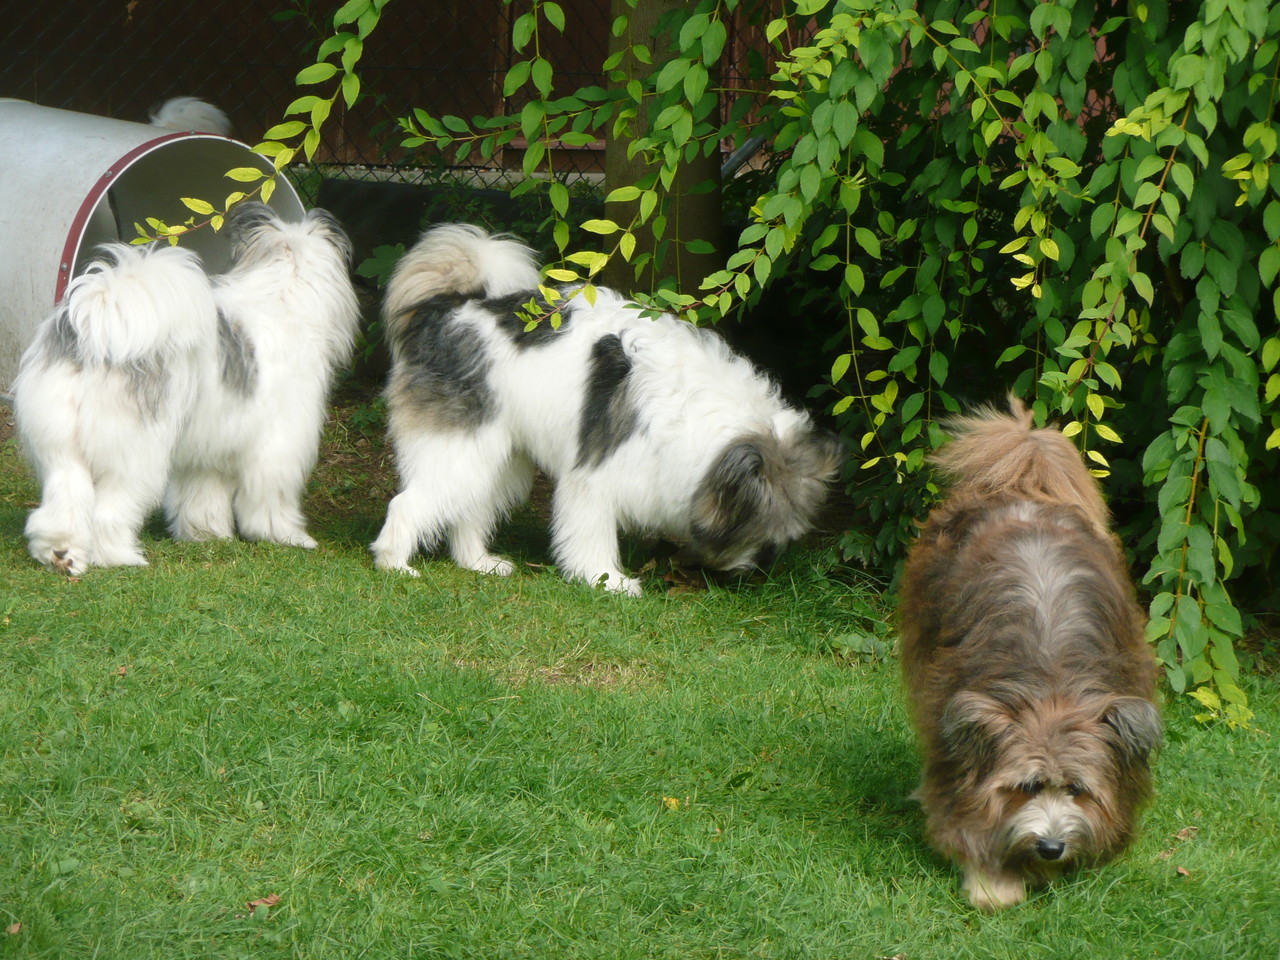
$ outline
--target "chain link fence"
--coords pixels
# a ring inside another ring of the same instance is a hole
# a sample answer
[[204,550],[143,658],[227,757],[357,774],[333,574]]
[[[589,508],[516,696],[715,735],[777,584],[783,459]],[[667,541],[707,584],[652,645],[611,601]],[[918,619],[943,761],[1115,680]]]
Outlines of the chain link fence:
[[[285,107],[300,94],[292,81],[298,70],[313,61],[318,44],[330,34],[329,24],[336,0],[64,0],[11,6],[0,26],[6,56],[0,64],[0,96],[29,100],[41,105],[145,122],[150,111],[169,97],[189,95],[210,101],[229,114],[236,138],[252,143],[282,118]],[[396,118],[419,105],[435,115],[495,115],[520,109],[502,97],[502,80],[511,63],[523,57],[511,50],[511,20],[524,9],[495,0],[408,0],[387,5],[380,25],[368,39],[360,69],[365,95],[350,112],[339,103],[327,124],[315,165],[328,176],[417,182],[444,165],[458,182],[493,185],[508,171],[519,170],[523,141],[517,140],[489,162],[451,169],[443,158],[408,157],[400,149]],[[541,53],[555,65],[558,91],[604,82],[600,69],[607,55],[610,20],[609,4],[603,0],[563,0],[568,26],[564,35],[544,30]],[[603,142],[561,154],[555,166],[570,179],[598,179],[603,172]],[[743,59],[764,46],[757,25],[732,23],[729,60]],[[738,86],[738,72],[730,63],[721,80],[728,89]]]
[[[380,245],[411,242],[425,220],[470,219],[496,228],[528,231],[543,218],[535,194],[512,202],[506,192],[520,177],[524,141],[518,138],[483,161],[476,153],[464,167],[431,150],[404,151],[397,119],[420,106],[434,115],[487,116],[518,113],[524,100],[503,98],[502,83],[510,64],[529,55],[511,49],[512,22],[528,5],[492,0],[397,0],[385,6],[381,23],[366,41],[360,68],[363,96],[350,111],[338,99],[312,164],[293,167],[289,173],[305,203],[327,207],[345,223],[356,246],[357,263]],[[55,3],[10,4],[0,26],[6,56],[0,62],[0,97],[18,98],[46,106],[142,122],[163,100],[192,95],[215,104],[228,115],[236,138],[253,145],[302,92],[293,81],[328,36],[337,0],[61,0]],[[607,58],[611,20],[608,0],[559,0],[566,14],[567,31],[543,30],[539,52],[555,66],[558,93],[605,82],[600,68]],[[721,78],[724,114],[744,95],[743,67],[766,50],[759,7],[754,23],[740,12],[732,22]],[[572,186],[575,203],[598,204],[604,172],[604,141],[553,151],[556,174]]]
[[[267,128],[283,119],[283,110],[300,94],[292,80],[299,69],[312,61],[337,2],[228,0],[68,0],[64,2],[14,5],[0,25],[6,56],[0,66],[0,96],[28,100],[42,105],[144,122],[157,104],[173,96],[193,95],[219,106],[229,116],[236,137],[253,144]],[[437,115],[494,115],[510,109],[502,97],[502,79],[511,61],[510,22],[515,13],[499,0],[436,0],[388,4],[382,23],[367,41],[361,71],[365,97],[349,112],[338,103],[314,162],[325,176],[417,182],[445,164],[403,155],[396,118],[418,105]],[[567,4],[571,32],[549,37],[543,52],[556,66],[560,88],[599,83],[608,40],[608,4],[578,0]],[[450,170],[459,183],[493,184],[504,170],[519,169],[520,141],[488,163]],[[561,166],[571,176],[598,177],[603,171],[603,144],[585,147]]]

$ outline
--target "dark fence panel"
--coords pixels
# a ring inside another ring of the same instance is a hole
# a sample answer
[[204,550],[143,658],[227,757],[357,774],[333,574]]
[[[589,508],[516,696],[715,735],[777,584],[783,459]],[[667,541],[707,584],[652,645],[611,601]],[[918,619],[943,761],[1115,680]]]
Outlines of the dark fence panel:
[[[6,57],[0,65],[0,95],[56,107],[145,122],[150,109],[171,96],[194,95],[216,104],[229,115],[237,137],[251,143],[282,117],[284,108],[301,93],[292,82],[298,70],[312,61],[337,3],[274,4],[239,0],[69,0],[59,3],[24,3],[0,23]],[[315,162],[320,165],[340,165],[348,176],[376,173],[408,180],[419,174],[395,169],[405,161],[394,119],[415,106],[465,117],[503,112],[501,82],[510,62],[510,10],[499,0],[407,0],[387,5],[383,22],[368,40],[360,69],[366,97],[351,111],[336,107]],[[562,89],[598,82],[607,44],[608,6],[593,0],[569,0],[565,5],[571,35],[550,37],[546,53],[556,65]],[[602,162],[594,150],[579,168],[600,173]],[[519,163],[518,153],[496,159],[493,168]]]

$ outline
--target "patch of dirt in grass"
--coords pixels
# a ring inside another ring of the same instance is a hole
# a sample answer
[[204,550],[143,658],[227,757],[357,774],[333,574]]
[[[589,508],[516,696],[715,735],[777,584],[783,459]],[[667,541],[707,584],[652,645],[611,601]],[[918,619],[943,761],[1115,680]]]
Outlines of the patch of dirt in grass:
[[391,449],[385,438],[385,431],[380,423],[364,424],[370,417],[367,404],[348,398],[334,406],[325,427],[318,460],[310,481],[306,511],[313,522],[349,521],[352,515],[380,520],[397,487],[397,476]]
[[12,408],[0,401],[0,478],[3,482],[3,501],[29,509],[38,505],[38,492],[34,477],[16,439],[16,430]]
[[648,663],[638,662],[629,664],[589,661],[548,665],[512,664],[501,667],[490,662],[459,660],[454,664],[461,668],[483,670],[516,686],[541,685],[607,690],[618,689],[632,689],[651,685],[659,678],[657,673]]
[[635,687],[652,682],[655,677],[646,664],[625,665],[610,663],[588,662],[537,667],[529,671],[525,678],[517,674],[512,678],[528,683],[540,683],[550,686],[564,685],[602,689],[610,689],[618,687]]

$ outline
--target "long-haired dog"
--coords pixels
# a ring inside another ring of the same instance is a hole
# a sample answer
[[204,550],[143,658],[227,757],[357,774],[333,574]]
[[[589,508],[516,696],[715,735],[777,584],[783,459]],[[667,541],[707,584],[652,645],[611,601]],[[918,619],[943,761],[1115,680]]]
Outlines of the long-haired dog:
[[63,300],[38,329],[22,359],[14,387],[15,416],[20,439],[41,484],[41,504],[30,515],[25,529],[32,557],[51,569],[77,576],[90,566],[145,565],[138,537],[147,514],[160,503],[168,474],[170,452],[184,426],[197,389],[199,363],[216,348],[212,323],[216,311],[207,277],[196,254],[174,247],[141,248],[110,243],[101,248],[101,258],[70,282]]
[[1099,490],[1071,443],[1056,429],[1033,429],[1031,412],[1011,398],[1009,415],[987,409],[953,422],[954,438],[934,459],[953,482],[948,498],[931,513],[909,555],[899,604],[903,663],[912,714],[925,758],[919,797],[934,847],[963,867],[965,889],[974,906],[991,911],[1022,901],[1027,889],[1078,865],[1100,862],[1125,847],[1135,832],[1135,815],[1150,793],[1149,758],[1161,741],[1161,720],[1154,702],[1155,660],[1143,637],[1144,619]]
[[149,114],[149,122],[153,126],[176,131],[212,133],[230,138],[233,133],[231,122],[224,111],[212,104],[192,96],[179,96],[167,100],[155,107]]
[[213,282],[215,345],[200,368],[199,387],[190,419],[175,449],[165,509],[174,538],[188,540],[235,537],[313,548],[316,544],[306,531],[301,502],[306,482],[316,462],[328,395],[335,369],[351,357],[359,310],[349,275],[350,245],[344,232],[325,210],[311,210],[301,222],[287,223],[263,203],[249,202],[235,206],[225,228],[232,247],[232,267]]
[[504,513],[528,495],[536,466],[553,480],[552,535],[554,556],[563,576],[638,596],[641,582],[621,571],[619,529],[659,534],[685,541],[705,565],[719,570],[740,571],[768,562],[781,546],[807,531],[844,454],[837,437],[815,428],[807,414],[783,403],[774,385],[714,334],[667,315],[651,319],[614,291],[598,288],[594,304],[566,289],[558,327],[545,319],[531,327],[521,315],[521,306],[537,297],[538,270],[531,251],[512,237],[492,236],[473,226],[453,224],[433,228],[401,259],[390,281],[383,310],[392,357],[386,408],[402,484],[372,549],[378,567],[415,573],[409,565],[415,553],[447,538],[453,558],[463,568],[506,575],[513,565],[489,552],[489,539]]

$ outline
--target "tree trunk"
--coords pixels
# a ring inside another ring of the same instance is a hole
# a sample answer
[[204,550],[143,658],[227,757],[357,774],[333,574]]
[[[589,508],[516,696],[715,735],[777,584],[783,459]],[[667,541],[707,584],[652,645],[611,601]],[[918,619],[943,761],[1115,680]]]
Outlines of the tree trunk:
[[[652,292],[664,278],[673,278],[676,290],[696,295],[702,278],[724,266],[719,149],[681,164],[666,201],[667,224],[662,238],[666,251],[660,264],[651,259],[637,275],[632,264],[615,255],[604,272],[603,283],[624,290]],[[644,78],[662,68],[661,52],[667,45],[653,38],[658,22],[665,13],[685,7],[685,0],[636,0],[633,9],[626,0],[611,0],[611,21],[620,16],[628,16],[628,29],[619,37],[610,36],[610,55],[634,44],[645,44],[655,55],[655,65],[641,63],[628,54],[618,67],[630,78]],[[607,190],[634,184],[652,170],[642,153],[628,159],[629,139],[609,136],[605,152],[605,181]],[[632,260],[647,252],[655,255],[660,247],[651,230],[651,221],[636,230],[636,248]],[[636,202],[610,204],[606,216],[625,226],[636,210]],[[701,238],[713,246],[712,254],[689,253],[682,243]],[[633,121],[633,135],[642,137],[648,129],[647,118],[642,114]],[[701,192],[690,192],[701,184]]]

